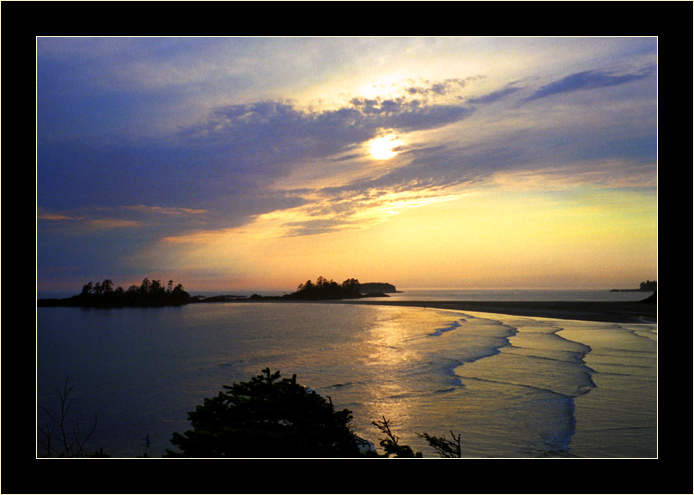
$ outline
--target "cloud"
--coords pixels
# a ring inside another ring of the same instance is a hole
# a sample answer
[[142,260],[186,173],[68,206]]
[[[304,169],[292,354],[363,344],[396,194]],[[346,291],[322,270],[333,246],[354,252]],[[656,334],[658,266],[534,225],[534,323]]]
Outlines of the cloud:
[[406,186],[394,187],[379,187],[375,185],[349,188],[328,188],[312,191],[308,194],[311,199],[306,205],[289,210],[273,212],[269,214],[260,216],[256,220],[256,225],[272,225],[275,237],[296,237],[366,229],[382,223],[402,211],[427,205],[449,201],[459,198],[461,193],[455,191],[432,187],[422,184],[412,183]]
[[123,208],[130,210],[146,213],[153,213],[173,216],[190,215],[198,215],[207,213],[207,210],[201,209],[182,208],[172,207],[167,208],[155,206],[138,205],[132,206],[127,205]]
[[48,212],[40,210],[37,213],[37,220],[53,221],[58,222],[76,220],[75,217],[59,213]]
[[[354,150],[386,129],[402,132],[432,130],[468,119],[476,110],[454,99],[477,76],[399,85],[393,97],[354,98],[340,106],[317,110],[301,107],[289,100],[268,99],[246,103],[213,106],[209,114],[195,124],[185,124],[174,133],[143,138],[93,137],[86,135],[71,139],[59,134],[55,140],[48,131],[49,122],[64,122],[66,114],[58,113],[39,118],[37,191],[40,204],[54,210],[70,210],[98,204],[110,207],[142,205],[152,208],[183,208],[209,210],[205,217],[213,225],[239,226],[254,216],[278,209],[298,207],[306,201],[299,193],[276,191],[271,186],[274,180],[287,176],[299,167],[330,162],[347,166],[364,157]],[[206,43],[202,58],[194,63],[191,48],[174,56],[158,56],[176,52],[178,41],[164,39],[142,46],[139,40],[104,39],[93,43],[82,40],[42,39],[39,44],[40,74],[46,78],[38,90],[53,92],[53,85],[75,60],[80,60],[77,73],[86,75],[84,85],[70,91],[73,96],[103,82],[109,84],[109,101],[121,101],[126,90],[145,95],[154,88],[188,85],[191,78],[214,73],[210,47]],[[120,73],[119,79],[101,80],[94,68],[108,68],[107,74]],[[102,107],[90,104],[85,114],[80,108],[76,115],[98,117]],[[100,125],[111,123],[112,108],[105,105]],[[47,108],[59,99],[52,97],[40,100],[40,109]],[[118,126],[121,118],[136,122],[131,116],[119,116],[113,122]],[[186,78],[177,77],[178,69],[185,70]],[[238,43],[254,44],[252,40],[234,40]],[[237,56],[232,65],[240,70]],[[152,93],[147,102],[158,100]]]
[[[304,108],[288,100],[266,100],[215,107],[201,122],[183,127],[168,137],[116,141],[84,140],[56,143],[40,142],[38,192],[43,205],[59,211],[89,204],[131,208],[152,223],[152,214],[187,216],[169,227],[167,235],[174,236],[201,229],[226,229],[242,226],[267,213],[288,210],[302,215],[284,221],[286,235],[303,235],[364,226],[383,215],[369,216],[365,211],[383,212],[376,198],[406,192],[429,199],[484,181],[503,172],[516,172],[575,163],[589,140],[592,161],[608,147],[583,136],[581,128],[566,123],[536,129],[530,121],[521,121],[511,129],[496,128],[489,135],[476,135],[475,124],[467,124],[468,119],[487,111],[486,105],[508,98],[525,88],[512,83],[497,90],[463,99],[458,91],[480,77],[400,86],[400,92],[387,97],[353,97],[341,106],[320,109]],[[457,123],[459,134],[442,142],[432,141],[402,146],[399,160],[362,173],[359,178],[329,187],[274,188],[274,182],[301,168],[322,167],[328,180],[336,168],[363,166],[364,157],[358,147],[388,128],[398,133],[429,133]],[[650,76],[650,69],[638,72],[582,71],[543,86],[524,101],[530,101],[556,94],[619,85]],[[135,227],[142,218],[125,218],[121,225]],[[414,202],[400,201],[393,211],[412,206]],[[66,175],[63,163],[71,163],[71,173]],[[119,224],[102,221],[103,227]]]
[[89,228],[94,229],[99,229],[108,230],[124,228],[139,228],[143,226],[142,222],[134,220],[128,220],[108,218],[101,218],[88,221]]
[[167,225],[174,216],[179,227],[186,225],[199,227],[204,224],[204,215],[209,212],[205,210],[182,208],[167,208],[141,205],[125,206],[118,207],[86,207],[71,211],[51,211],[41,207],[37,207],[37,219],[39,229],[45,232],[59,230],[64,233],[70,233],[80,235],[94,231],[108,231],[122,229],[141,229],[146,227],[151,231],[156,231]]
[[488,104],[496,102],[518,91],[523,88],[510,86],[506,88],[489,93],[485,95],[466,99],[466,103],[471,104]]
[[[506,189],[567,190],[583,183],[606,188],[633,188],[640,184],[646,188],[655,186],[655,142],[649,135],[636,139],[627,125],[621,126],[619,131],[605,132],[613,125],[604,118],[611,114],[602,112],[600,117],[603,122],[600,126],[576,125],[571,119],[554,122],[555,115],[548,115],[540,122],[522,119],[514,126],[491,126],[487,134],[477,134],[470,141],[449,139],[435,146],[427,145],[432,142],[424,138],[421,144],[408,143],[400,154],[398,163],[382,170],[373,170],[369,176],[340,185],[296,192],[306,199],[306,204],[292,211],[282,224],[282,236],[301,236],[367,228],[386,220],[392,214],[433,201],[455,198],[478,187],[502,187]],[[473,121],[465,121],[450,129],[450,135],[467,136],[477,124]],[[480,98],[483,103],[490,103],[513,93],[507,89]],[[399,195],[400,201],[392,200]]]
[[523,100],[527,103],[535,100],[559,94],[585,90],[589,90],[626,84],[649,77],[654,74],[655,70],[654,66],[648,66],[637,71],[629,73],[621,73],[616,70],[588,70],[575,73],[550,83],[538,89],[531,95]]
[[440,82],[429,83],[427,80],[426,85],[412,85],[405,88],[405,91],[412,96],[416,95],[426,97],[433,95],[436,96],[441,96],[457,92],[462,88],[465,88],[469,83],[483,77],[481,76],[473,76],[465,78],[454,78],[446,79]]
[[216,109],[209,120],[184,130],[183,134],[193,137],[206,137],[210,139],[229,140],[258,149],[268,144],[282,147],[283,155],[291,158],[300,152],[301,156],[333,154],[342,151],[348,146],[372,139],[382,128],[391,128],[402,131],[431,129],[459,121],[469,116],[474,110],[462,105],[422,104],[421,100],[408,100],[403,97],[394,99],[372,98],[352,98],[348,104],[336,109],[318,111],[302,110],[288,102],[266,101],[240,105],[233,105]]
[[[393,98],[354,98],[341,107],[317,110],[301,108],[289,101],[269,100],[216,107],[205,120],[165,137],[136,139],[85,139],[54,142],[43,140],[39,141],[37,189],[40,206],[54,212],[82,212],[91,205],[109,208],[112,214],[102,217],[89,214],[80,224],[105,229],[147,226],[147,234],[151,239],[163,235],[173,236],[201,229],[213,230],[239,227],[266,213],[298,208],[311,202],[310,190],[299,188],[280,190],[273,187],[274,180],[288,176],[298,168],[332,163],[340,167],[349,167],[365,157],[354,150],[386,129],[398,132],[427,131],[465,120],[473,114],[473,108],[460,104],[438,104],[432,99],[425,101],[402,96]],[[411,181],[406,168],[399,175],[376,175],[376,181],[367,189],[387,191]],[[347,225],[352,214],[345,214],[328,221],[314,222],[312,231],[328,229],[337,224]],[[441,87],[461,86],[464,82],[447,80]],[[176,215],[176,223],[159,217]],[[359,194],[361,184],[352,187]]]

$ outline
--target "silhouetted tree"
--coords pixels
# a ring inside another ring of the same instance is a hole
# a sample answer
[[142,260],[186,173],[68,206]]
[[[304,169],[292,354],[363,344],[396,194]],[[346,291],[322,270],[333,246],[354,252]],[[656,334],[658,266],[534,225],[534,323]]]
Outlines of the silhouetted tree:
[[92,295],[93,286],[93,282],[89,282],[89,283],[83,286],[82,291],[80,295],[80,297],[87,298]]
[[385,453],[385,457],[408,458],[422,458],[422,452],[414,452],[410,445],[399,445],[399,437],[393,434],[390,428],[390,421],[383,416],[382,421],[372,421],[372,424],[387,436],[379,442]]
[[149,278],[145,277],[142,282],[140,286],[140,293],[141,295],[145,295],[149,294],[149,292],[151,285]]
[[361,285],[358,279],[353,278],[349,278],[342,283],[342,288],[349,292],[358,293],[360,293],[360,285]]
[[178,284],[172,291],[171,296],[171,301],[176,304],[183,304],[189,302],[190,298],[189,293],[184,290],[182,284]]
[[421,434],[417,433],[418,436],[425,439],[431,447],[435,449],[441,457],[448,458],[462,458],[461,442],[460,444],[461,437],[460,433],[456,436],[452,431],[450,431],[451,441],[444,437],[432,436],[426,433]]
[[272,373],[268,367],[261,374],[250,381],[222,387],[226,390],[211,398],[207,398],[188,415],[192,428],[183,434],[174,433],[170,442],[179,448],[179,453],[167,449],[167,456],[174,457],[354,457],[359,455],[358,439],[350,429],[351,411],[346,409],[336,411],[331,401],[297,383],[295,374],[291,379],[281,378],[279,371]]
[[101,283],[101,290],[103,294],[111,294],[113,291],[113,283],[111,280],[107,279]]
[[162,305],[180,305],[191,301],[190,294],[186,292],[180,283],[175,288],[171,279],[166,290],[160,280],[152,280],[145,278],[140,286],[132,285],[125,292],[120,286],[113,290],[113,282],[109,279],[95,283],[90,282],[82,287],[82,291],[79,296],[67,299],[71,305],[86,306],[100,306],[104,307],[115,306],[139,306]]
[[640,290],[656,290],[657,288],[657,281],[654,281],[648,280],[640,283]]
[[38,404],[38,408],[44,411],[50,420],[37,428],[37,439],[39,448],[37,453],[39,457],[83,457],[85,444],[96,430],[97,420],[95,416],[93,425],[88,433],[81,433],[78,422],[71,427],[68,423],[67,418],[73,400],[69,397],[73,387],[68,385],[69,381],[68,375],[62,390],[56,389],[60,403],[60,411],[56,414],[52,413],[44,406]]
[[321,276],[319,276],[314,284],[310,279],[304,284],[300,284],[296,292],[282,297],[289,299],[330,300],[361,297],[361,293],[359,289],[360,285],[357,279],[349,279],[340,284],[333,280],[329,280]]
[[125,302],[125,292],[122,287],[118,286],[113,292],[113,299],[115,303],[120,304],[124,304]]
[[139,296],[139,288],[138,286],[133,284],[129,287],[125,293],[125,300],[126,304],[132,304],[136,301]]

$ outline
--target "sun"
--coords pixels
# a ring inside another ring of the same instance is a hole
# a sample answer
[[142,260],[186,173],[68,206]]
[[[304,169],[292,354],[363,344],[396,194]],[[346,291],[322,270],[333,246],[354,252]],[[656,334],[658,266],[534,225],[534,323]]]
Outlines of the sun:
[[375,138],[368,142],[369,151],[373,158],[380,160],[390,159],[398,154],[397,148],[403,144],[394,134],[389,134]]

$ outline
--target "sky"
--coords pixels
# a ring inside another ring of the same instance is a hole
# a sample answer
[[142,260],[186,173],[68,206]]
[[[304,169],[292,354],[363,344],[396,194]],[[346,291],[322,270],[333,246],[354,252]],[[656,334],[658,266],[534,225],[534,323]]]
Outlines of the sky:
[[630,288],[657,276],[657,38],[438,37],[200,37],[36,37],[36,205],[37,291],[79,292],[83,284],[109,279],[124,289],[147,278],[180,283],[189,291],[295,290],[300,283],[322,276],[336,281],[389,282],[401,288]]

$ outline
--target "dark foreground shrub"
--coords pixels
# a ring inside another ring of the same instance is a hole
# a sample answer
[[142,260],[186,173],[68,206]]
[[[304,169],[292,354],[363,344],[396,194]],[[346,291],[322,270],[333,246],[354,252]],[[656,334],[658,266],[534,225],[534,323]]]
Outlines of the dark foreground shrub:
[[331,401],[297,383],[295,374],[291,379],[280,377],[280,372],[271,373],[267,367],[262,374],[248,381],[226,386],[216,397],[204,399],[204,403],[188,414],[193,428],[182,434],[174,433],[170,442],[181,450],[176,452],[167,449],[167,457],[356,457],[360,455],[357,440],[349,425],[352,419],[351,410],[336,411]]

